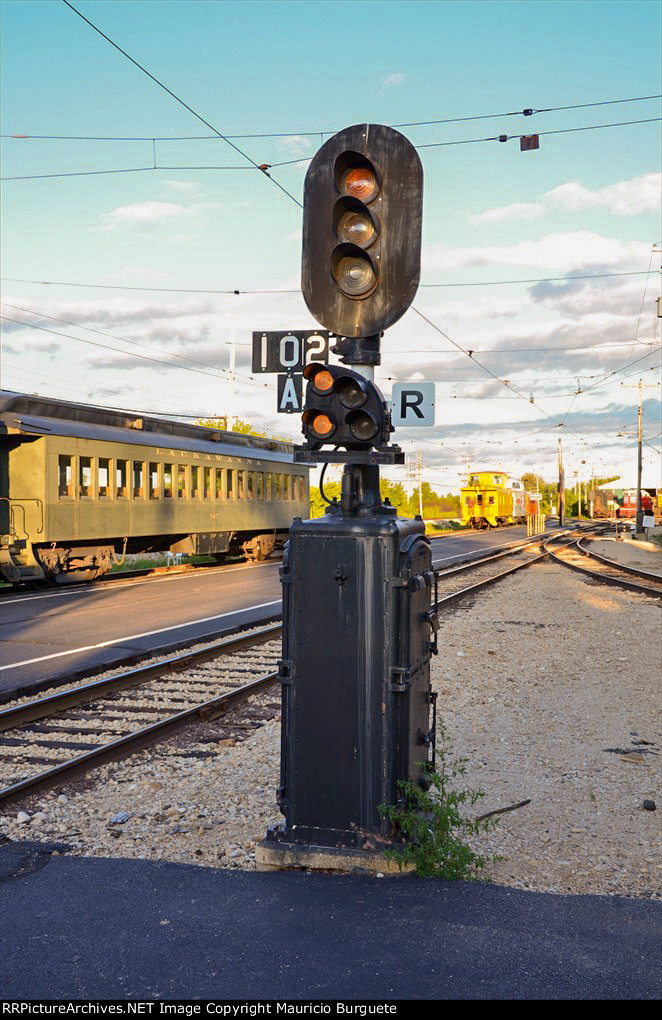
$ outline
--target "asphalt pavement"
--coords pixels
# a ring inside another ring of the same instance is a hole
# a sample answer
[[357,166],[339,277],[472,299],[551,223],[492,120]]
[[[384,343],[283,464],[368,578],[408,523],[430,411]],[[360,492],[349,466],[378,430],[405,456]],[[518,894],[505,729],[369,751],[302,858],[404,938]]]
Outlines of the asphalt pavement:
[[656,1000],[662,991],[659,951],[662,934],[662,903],[602,896],[561,896],[515,890],[482,883],[425,880],[414,877],[376,878],[290,872],[255,873],[158,862],[54,856],[41,844],[17,843],[0,846],[0,905],[1,915],[0,992],[5,999],[93,999],[311,1000],[576,999]]

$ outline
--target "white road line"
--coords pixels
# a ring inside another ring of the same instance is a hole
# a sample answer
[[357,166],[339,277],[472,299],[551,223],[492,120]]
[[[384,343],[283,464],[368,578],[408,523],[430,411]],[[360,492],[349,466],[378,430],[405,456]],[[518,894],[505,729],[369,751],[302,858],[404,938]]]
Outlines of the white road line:
[[[13,605],[28,601],[65,596],[69,595],[100,594],[105,591],[114,590],[121,591],[129,587],[167,582],[182,579],[200,578],[200,572],[190,572],[174,573],[160,577],[121,582],[121,578],[117,583],[113,582],[112,587],[102,584],[94,583],[94,587],[76,588],[72,587],[61,591],[50,593],[39,593],[25,597],[15,596],[2,604]],[[220,573],[227,573],[247,570],[246,566],[231,568],[206,568],[204,576]],[[280,561],[272,563],[251,564],[251,569],[258,567],[280,566]]]
[[280,605],[280,599],[262,604],[249,606],[235,611],[190,621],[181,624],[140,633],[133,634],[95,644],[72,649],[17,662],[7,665],[0,666],[0,670],[13,669],[22,666],[78,653],[85,651],[98,649],[149,636],[229,617],[253,610]]

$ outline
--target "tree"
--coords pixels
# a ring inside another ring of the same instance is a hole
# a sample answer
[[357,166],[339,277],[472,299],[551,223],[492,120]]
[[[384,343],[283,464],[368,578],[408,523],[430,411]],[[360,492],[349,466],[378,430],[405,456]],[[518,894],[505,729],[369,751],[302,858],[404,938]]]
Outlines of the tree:
[[324,516],[328,502],[335,498],[339,500],[341,492],[341,482],[329,482],[324,485],[324,492],[327,501],[323,498],[319,488],[312,486],[310,488],[310,508],[311,518],[316,518]]
[[[267,438],[267,433],[258,430],[250,423],[237,418],[230,430],[239,434],[250,435],[263,438]],[[228,420],[226,416],[221,416],[217,418],[205,418],[196,420],[196,425],[220,430],[227,431]]]

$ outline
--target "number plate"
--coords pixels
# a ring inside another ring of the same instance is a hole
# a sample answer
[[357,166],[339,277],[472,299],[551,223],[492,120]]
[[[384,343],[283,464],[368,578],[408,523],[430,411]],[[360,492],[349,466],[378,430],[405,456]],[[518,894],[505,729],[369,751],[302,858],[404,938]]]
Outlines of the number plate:
[[305,366],[313,362],[328,362],[329,340],[333,334],[324,330],[299,330],[281,332],[267,331],[253,332],[252,361],[252,373],[302,373]]

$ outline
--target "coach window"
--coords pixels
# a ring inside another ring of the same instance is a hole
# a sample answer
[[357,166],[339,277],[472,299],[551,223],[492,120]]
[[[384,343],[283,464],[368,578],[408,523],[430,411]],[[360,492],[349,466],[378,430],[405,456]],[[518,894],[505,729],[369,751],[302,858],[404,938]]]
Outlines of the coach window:
[[163,490],[164,498],[173,498],[173,464],[163,464]]
[[149,499],[159,499],[160,497],[159,463],[155,462],[149,462]]
[[199,466],[191,466],[191,497],[194,499],[201,499],[200,478],[200,472],[201,470]]
[[111,486],[110,482],[111,476],[110,460],[107,458],[99,458],[98,475],[98,495],[99,499],[107,499],[111,497]]
[[118,459],[116,463],[116,497],[126,499],[129,497],[128,482],[128,461],[123,459]]
[[273,474],[273,499],[277,500],[281,498],[281,474]]
[[235,488],[234,477],[235,473],[233,469],[228,469],[226,477],[227,479],[227,499],[231,500],[235,499]]
[[247,499],[255,499],[255,476],[253,471],[246,472]]
[[296,501],[297,497],[297,480],[296,476],[292,475],[291,478],[291,499]]
[[264,472],[257,472],[257,487],[256,498],[260,501],[264,499]]
[[213,498],[212,475],[212,469],[208,467],[203,467],[203,491],[205,500],[209,500]]
[[82,498],[89,498],[93,496],[92,467],[92,459],[88,457],[80,457],[79,462],[79,496]]
[[241,470],[237,470],[237,499],[241,500],[245,498],[245,471]]
[[145,498],[145,466],[144,462],[137,461],[133,461],[133,499]]
[[272,497],[272,476],[271,472],[266,472],[266,499],[271,501]]
[[183,499],[188,498],[188,480],[187,476],[188,472],[187,465],[178,465],[177,480],[177,490],[178,498]]
[[299,500],[304,502],[305,498],[305,480],[303,476],[298,476],[299,492]]
[[217,467],[215,477],[215,500],[224,500],[225,496],[224,487],[224,469]]
[[73,483],[73,475],[72,456],[60,455],[58,459],[58,492],[59,498],[73,498],[74,494]]

